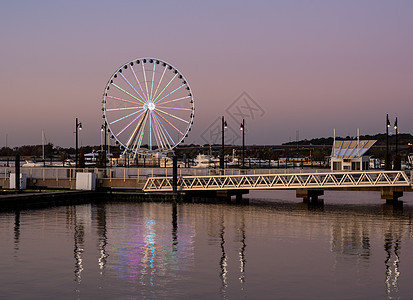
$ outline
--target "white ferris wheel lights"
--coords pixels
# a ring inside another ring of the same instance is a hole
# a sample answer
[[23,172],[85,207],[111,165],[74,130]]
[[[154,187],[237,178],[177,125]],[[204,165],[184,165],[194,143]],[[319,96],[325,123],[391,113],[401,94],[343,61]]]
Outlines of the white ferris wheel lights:
[[103,117],[108,126],[108,130],[120,146],[133,153],[157,150],[171,150],[187,137],[193,123],[194,113],[194,100],[189,86],[186,79],[178,70],[162,60],[151,58],[143,58],[128,62],[119,68],[109,80],[104,92],[102,104]]

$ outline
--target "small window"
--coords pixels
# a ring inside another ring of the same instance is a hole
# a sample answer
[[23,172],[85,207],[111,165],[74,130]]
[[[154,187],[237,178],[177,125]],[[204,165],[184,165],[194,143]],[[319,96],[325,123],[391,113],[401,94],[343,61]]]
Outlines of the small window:
[[342,163],[338,161],[334,162],[333,163],[333,170],[342,170]]
[[360,170],[360,162],[352,162],[351,167],[352,170]]

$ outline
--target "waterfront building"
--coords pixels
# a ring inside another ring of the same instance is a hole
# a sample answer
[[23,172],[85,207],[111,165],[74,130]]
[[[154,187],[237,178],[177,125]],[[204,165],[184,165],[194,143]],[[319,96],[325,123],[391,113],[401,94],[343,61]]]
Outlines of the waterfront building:
[[331,162],[331,170],[347,171],[356,170],[369,170],[369,165],[370,159],[367,154],[369,150],[378,140],[358,140],[340,140],[334,141],[330,162]]

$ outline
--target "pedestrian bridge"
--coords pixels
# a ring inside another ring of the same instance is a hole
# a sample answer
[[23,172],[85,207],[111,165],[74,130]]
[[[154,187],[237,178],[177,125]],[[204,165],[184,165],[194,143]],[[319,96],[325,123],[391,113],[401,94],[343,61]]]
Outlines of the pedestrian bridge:
[[[182,176],[178,177],[177,186],[178,191],[235,190],[280,190],[295,189],[293,190],[306,189],[323,190],[327,189],[364,190],[379,190],[383,188],[411,188],[412,183],[405,171],[353,171],[349,172],[298,173],[276,174],[238,175],[187,176]],[[147,192],[173,191],[173,177],[149,177],[146,182],[143,190]]]

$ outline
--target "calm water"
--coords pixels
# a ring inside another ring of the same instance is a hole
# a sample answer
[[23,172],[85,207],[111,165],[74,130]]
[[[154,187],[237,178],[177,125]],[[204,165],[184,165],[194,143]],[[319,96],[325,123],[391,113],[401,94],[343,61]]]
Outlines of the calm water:
[[294,192],[252,193],[256,199],[249,206],[198,204],[182,204],[175,207],[169,203],[117,203],[71,206],[0,214],[0,299],[43,299],[47,298],[66,299],[114,298],[119,299],[361,299],[411,299],[413,295],[413,226],[413,200],[411,196],[404,197],[405,205],[402,211],[383,205],[378,193],[326,193],[324,207],[308,207],[295,198]]

